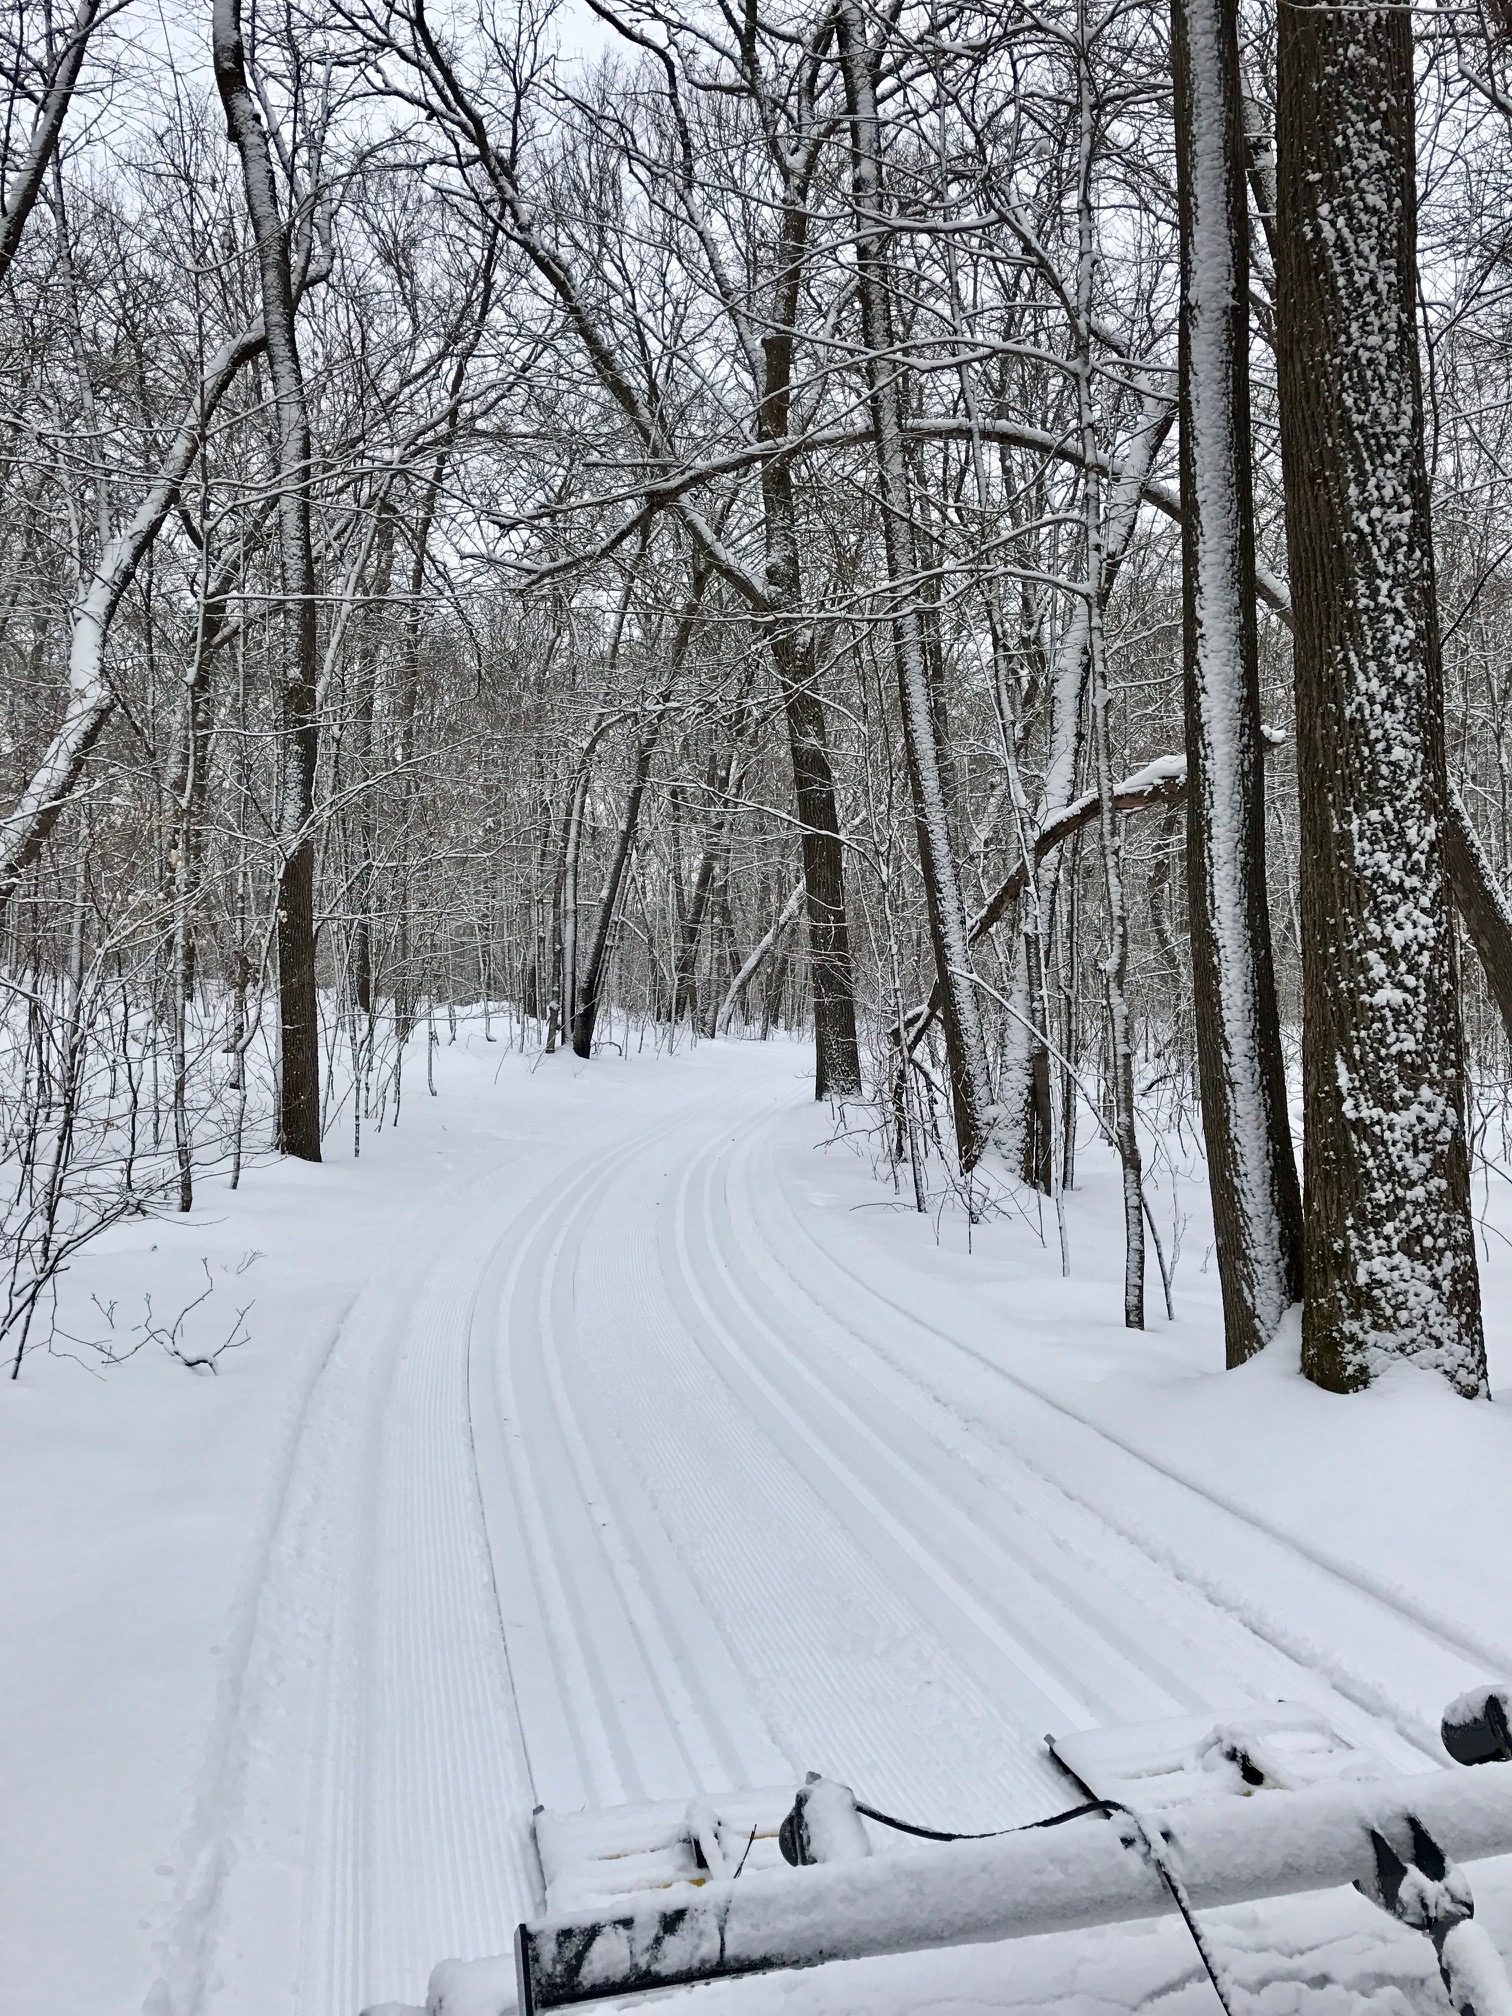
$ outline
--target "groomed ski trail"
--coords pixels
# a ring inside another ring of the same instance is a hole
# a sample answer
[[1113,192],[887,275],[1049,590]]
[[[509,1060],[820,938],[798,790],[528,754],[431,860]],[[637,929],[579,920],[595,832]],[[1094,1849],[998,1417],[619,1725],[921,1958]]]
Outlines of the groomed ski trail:
[[[247,1648],[202,1792],[190,1880],[163,1938],[154,2016],[354,2016],[367,2002],[420,1999],[432,1961],[506,1950],[515,1921],[539,1904],[526,1824],[531,1805],[596,1806],[758,1785],[810,1767],[843,1777],[873,1800],[931,1824],[979,1828],[1037,1818],[1067,1796],[1041,1749],[1044,1731],[1285,1698],[1316,1706],[1400,1768],[1424,1768],[1430,1735],[1413,1699],[1381,1690],[1381,1672],[1460,1677],[1467,1650],[1374,1592],[1332,1579],[1348,1650],[1309,1643],[1169,1541],[1196,1504],[1230,1521],[1276,1582],[1330,1574],[1037,1392],[830,1247],[789,1196],[782,1148],[815,1128],[802,1051],[774,1044],[647,1068],[647,1093],[597,1121],[580,1103],[552,1140],[501,1159],[497,1179],[439,1203],[350,1311],[309,1397],[261,1579],[247,1599]],[[1136,1504],[1161,1517],[1120,1516],[1119,1492],[1137,1472]]]

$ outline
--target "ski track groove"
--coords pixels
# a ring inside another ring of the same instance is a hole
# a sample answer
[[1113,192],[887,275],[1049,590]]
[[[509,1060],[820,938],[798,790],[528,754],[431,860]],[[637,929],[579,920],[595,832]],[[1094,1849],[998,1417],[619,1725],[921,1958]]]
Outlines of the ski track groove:
[[576,1279],[585,1238],[608,1192],[689,1119],[680,1113],[550,1199],[520,1243],[501,1294],[491,1370],[483,1376],[509,1447],[506,1477],[493,1465],[489,1496],[506,1486],[511,1506],[495,1509],[496,1558],[516,1532],[529,1543],[516,1551],[507,1610],[535,1615],[506,1634],[523,1641],[516,1669],[534,1673],[526,1688],[538,1707],[545,1688],[577,1703],[564,1736],[558,1716],[524,1713],[538,1795],[553,1805],[610,1804],[633,1798],[677,1796],[764,1780],[788,1767],[751,1714],[739,1733],[730,1728],[730,1705],[742,1692],[734,1660],[701,1611],[685,1572],[609,1441],[594,1432],[590,1409],[573,1396],[563,1359],[575,1328]]
[[[786,1765],[749,1726],[738,1733],[732,1725],[731,1707],[741,1703],[744,1689],[727,1647],[706,1622],[699,1599],[617,1450],[592,1407],[591,1380],[578,1378],[585,1400],[574,1405],[564,1352],[571,1352],[576,1314],[565,1307],[574,1286],[568,1268],[559,1264],[552,1287],[552,1322],[541,1334],[554,1410],[569,1440],[587,1504],[615,1511],[617,1531],[606,1515],[600,1522],[604,1548],[619,1557],[619,1586],[633,1608],[637,1634],[653,1670],[661,1669],[660,1692],[685,1770],[672,1789],[707,1792],[751,1783],[752,1770],[784,1772]],[[572,1258],[576,1260],[588,1222],[586,1208],[576,1223]],[[581,1361],[574,1354],[570,1370],[582,1374]]]

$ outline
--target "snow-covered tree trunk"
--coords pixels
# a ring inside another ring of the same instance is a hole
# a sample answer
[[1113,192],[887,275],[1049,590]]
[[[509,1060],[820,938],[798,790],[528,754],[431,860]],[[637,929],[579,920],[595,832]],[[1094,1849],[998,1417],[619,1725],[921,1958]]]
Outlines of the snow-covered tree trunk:
[[1248,237],[1241,86],[1235,0],[1173,0],[1173,44],[1181,250],[1180,364],[1185,726],[1188,787],[1187,855],[1197,1060],[1229,1366],[1240,1364],[1267,1343],[1301,1292],[1301,1206],[1289,1126],[1266,889],[1263,769],[1256,632],[1248,368]]
[[1083,466],[1084,581],[1093,755],[1108,919],[1109,948],[1102,963],[1109,1016],[1110,1081],[1113,1110],[1112,1134],[1121,1165],[1125,1241],[1124,1313],[1127,1328],[1144,1327],[1145,1230],[1142,1159],[1136,1126],[1133,1033],[1127,993],[1129,936],[1120,822],[1111,760],[1110,695],[1103,623],[1106,598],[1102,458],[1097,428],[1097,385],[1093,365],[1095,277],[1098,262],[1094,180],[1100,128],[1093,60],[1096,33],[1084,0],[1079,0],[1077,15],[1079,130],[1077,201],[1078,252],[1074,304],[1075,372],[1078,424]]
[[279,833],[282,859],[278,893],[277,941],[281,1023],[279,1143],[284,1152],[309,1161],[320,1160],[320,1048],[315,966],[313,813],[317,754],[317,619],[310,511],[311,454],[309,421],[297,345],[289,236],[280,208],[267,134],[246,74],[239,0],[214,0],[212,35],[215,78],[231,136],[241,158],[248,215],[255,233],[268,367],[273,391],[278,447],[279,537],[283,603]]
[[892,626],[909,773],[913,793],[926,902],[939,982],[960,1161],[967,1171],[980,1159],[992,1132],[992,1094],[979,1005],[972,977],[966,916],[949,825],[945,775],[917,586],[918,567],[912,497],[904,438],[900,367],[894,357],[886,241],[887,198],[883,187],[873,61],[859,0],[841,0],[837,15],[852,121],[857,290],[874,435],[883,550],[893,604]]
[[1487,1389],[1469,1190],[1463,1049],[1445,858],[1449,799],[1417,331],[1413,33],[1408,9],[1291,7],[1279,11],[1278,348],[1298,715],[1304,1052],[1305,1274],[1302,1368],[1317,1383],[1338,1391],[1360,1389],[1396,1358],[1434,1369],[1469,1396]]
[[[761,485],[767,599],[766,640],[783,702],[801,839],[809,945],[809,971],[815,1030],[815,1092],[817,1098],[851,1098],[862,1090],[842,844],[824,705],[816,685],[817,667],[813,624],[802,620],[802,577],[793,471],[787,458],[773,456],[762,466]],[[762,340],[762,392],[756,414],[757,439],[766,442],[782,441],[789,433],[795,329],[801,295],[809,216],[805,186],[784,203],[768,328]]]
[[[861,1091],[852,960],[844,878],[844,858],[824,704],[816,688],[818,669],[813,626],[792,615],[778,614],[768,624],[768,642],[783,701],[801,837],[809,935],[809,968],[815,1030],[815,1097],[852,1098]],[[798,542],[790,471],[784,462],[764,481],[768,584],[787,607],[797,610],[799,590]]]

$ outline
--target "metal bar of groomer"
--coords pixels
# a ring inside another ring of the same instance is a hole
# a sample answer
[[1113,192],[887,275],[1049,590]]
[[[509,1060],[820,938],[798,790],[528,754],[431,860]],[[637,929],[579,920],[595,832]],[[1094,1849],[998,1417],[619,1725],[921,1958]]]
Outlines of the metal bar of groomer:
[[[1138,1846],[1133,1825],[1117,1814],[1087,1816],[1048,1832],[1039,1829],[912,1854],[709,1882],[678,1903],[649,1903],[611,1915],[588,1912],[520,1926],[516,1940],[521,2016],[534,2016],[608,1997],[742,1974],[909,1951],[987,1942],[1161,1915],[1176,1909],[1161,1876]],[[1512,1852],[1512,1762],[1466,1771],[1442,1770],[1408,1778],[1314,1788],[1190,1808],[1162,1820],[1194,1908],[1203,1909],[1356,1883],[1373,1891],[1378,1875],[1372,1828],[1410,1858],[1413,1816],[1456,1862]]]

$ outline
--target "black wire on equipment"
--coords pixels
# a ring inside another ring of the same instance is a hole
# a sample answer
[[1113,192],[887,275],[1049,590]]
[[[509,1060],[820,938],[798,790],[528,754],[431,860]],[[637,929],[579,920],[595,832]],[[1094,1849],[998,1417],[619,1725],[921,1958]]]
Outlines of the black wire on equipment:
[[894,1830],[920,1838],[944,1842],[998,1838],[1017,1832],[1050,1827],[1093,1813],[1107,1814],[1114,1810],[1121,1810],[1104,1801],[1092,1800],[1058,1814],[1013,1828],[975,1833],[954,1833],[937,1830],[901,1820],[857,1801],[856,1812]]

